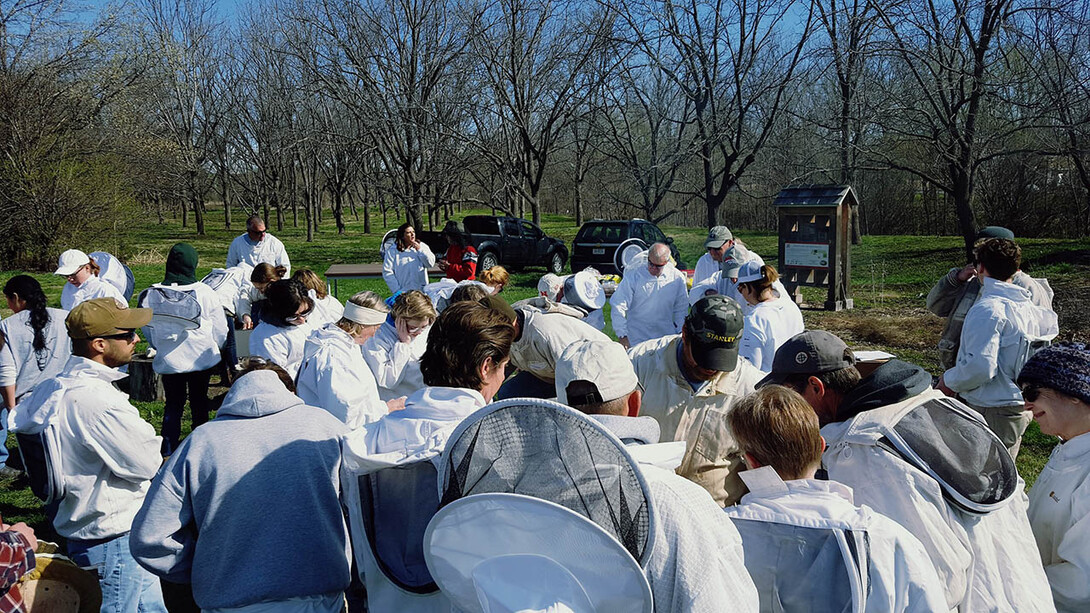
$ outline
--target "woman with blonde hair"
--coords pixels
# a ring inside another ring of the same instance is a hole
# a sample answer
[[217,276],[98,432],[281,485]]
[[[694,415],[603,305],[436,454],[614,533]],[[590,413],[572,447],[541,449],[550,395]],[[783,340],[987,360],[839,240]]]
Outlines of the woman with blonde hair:
[[428,332],[438,314],[430,299],[421,291],[412,290],[400,294],[394,300],[392,310],[393,320],[388,319],[379,329],[377,333],[363,345],[362,350],[364,358],[374,374],[379,388],[379,396],[385,401],[409,395],[424,386],[420,368],[420,361],[426,349]]
[[304,346],[303,357],[296,383],[296,393],[307,404],[325,409],[345,423],[351,430],[379,419],[388,412],[388,407],[379,397],[376,380],[359,347],[373,336],[385,321],[389,310],[381,297],[369,290],[353,295],[344,306],[343,316],[337,322],[327,324],[311,333]]
[[492,294],[499,294],[509,282],[510,276],[507,270],[502,266],[497,265],[485,271],[480,275],[479,280],[492,289]]
[[779,277],[774,267],[751,261],[742,265],[738,273],[737,289],[750,308],[746,310],[744,329],[738,354],[749,360],[752,364],[765,373],[771,372],[772,364],[776,349],[793,336],[804,331],[805,327],[800,309],[788,295],[782,294],[774,287]]
[[427,270],[436,265],[436,257],[427,244],[417,239],[415,230],[409,222],[397,227],[396,245],[388,249],[383,255],[383,277],[392,293],[408,290],[421,290],[429,282]]
[[242,329],[247,330],[253,329],[261,319],[261,312],[266,300],[265,292],[271,284],[281,280],[287,273],[287,268],[283,266],[275,266],[262,262],[252,269],[250,276],[250,283],[241,289],[236,310],[236,316],[242,324]]
[[313,271],[308,268],[299,269],[292,275],[292,279],[297,281],[307,288],[309,297],[314,301],[315,309],[310,318],[311,324],[317,327],[340,320],[345,308],[335,297],[329,295],[326,283]]

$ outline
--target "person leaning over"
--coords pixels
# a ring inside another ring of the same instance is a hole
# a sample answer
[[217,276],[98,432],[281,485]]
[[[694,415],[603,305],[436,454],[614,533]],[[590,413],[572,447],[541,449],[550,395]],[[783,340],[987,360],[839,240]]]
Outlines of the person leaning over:
[[271,284],[267,291],[267,302],[260,322],[251,334],[249,341],[250,354],[264,358],[284,368],[293,378],[297,375],[303,355],[303,347],[314,327],[310,325],[308,319],[314,308],[314,301],[307,295],[306,288],[295,280],[281,280]]
[[328,287],[318,274],[308,268],[300,268],[292,275],[292,279],[299,282],[306,288],[308,297],[313,301],[314,310],[308,320],[313,327],[319,328],[329,323],[334,323],[341,319],[345,307],[336,298],[328,293]]
[[245,264],[252,268],[256,268],[260,263],[267,263],[275,267],[283,266],[285,270],[284,276],[290,274],[291,264],[283,243],[273,235],[267,233],[265,221],[260,216],[254,215],[246,220],[247,231],[233,240],[230,244],[226,259],[226,267],[229,268],[240,264]]
[[937,386],[948,395],[957,395],[965,403],[982,414],[990,427],[1016,458],[1022,436],[1031,418],[1023,410],[1023,401],[1015,379],[1030,356],[1038,349],[1056,336],[1059,331],[1057,314],[1050,308],[1037,307],[1031,300],[1030,292],[1010,282],[1020,263],[1020,249],[1012,240],[992,238],[984,240],[976,248],[977,270],[984,288],[965,317],[957,363],[942,375]]
[[1090,346],[1084,343],[1062,343],[1040,350],[1023,368],[1018,378],[1025,401],[1025,408],[1035,418],[1044,434],[1061,437],[1060,444],[1055,446],[1049,459],[1030,492],[1029,519],[1058,611],[1071,613],[1090,610]]
[[361,350],[364,358],[374,374],[379,390],[379,396],[385,401],[408,396],[425,386],[420,368],[420,361],[427,348],[429,331],[437,316],[431,301],[423,292],[412,290],[398,295],[394,300],[391,311],[392,321],[388,318],[375,334],[362,345]]
[[736,239],[728,228],[724,226],[714,226],[709,230],[705,243],[706,253],[699,258],[694,271],[693,282],[694,287],[709,281],[716,272],[720,272],[722,263],[733,259],[740,265],[751,261],[756,262],[758,266],[764,265],[764,261],[760,256],[746,248],[742,242]]
[[[956,364],[965,316],[978,298],[983,287],[973,260],[961,268],[953,268],[933,286],[926,298],[926,306],[928,310],[946,320],[938,346],[940,362],[944,369],[953,368]],[[1053,292],[1046,279],[1035,279],[1018,269],[1011,278],[1010,282],[1029,291],[1034,304],[1040,307],[1052,308]],[[990,238],[1000,238],[1013,241],[1016,237],[1009,229],[997,226],[988,226],[979,231],[976,238],[977,243]]]
[[136,563],[129,550],[129,530],[162,461],[160,438],[123,393],[112,384],[128,376],[117,369],[130,362],[138,337],[136,330],[150,322],[152,310],[123,308],[112,298],[99,298],[78,304],[65,321],[74,353],[59,376],[38,386],[31,395],[17,406],[13,420],[16,433],[31,435],[44,433],[52,443],[45,452],[46,466],[27,468],[34,483],[33,468],[39,468],[52,476],[54,501],[59,501],[53,525],[59,535],[67,539],[69,557],[80,567],[96,567],[103,595],[102,611],[166,611],[158,580]]
[[127,306],[127,301],[120,289],[99,277],[101,270],[99,264],[85,253],[76,249],[69,249],[62,253],[58,261],[58,267],[53,274],[67,278],[67,283],[62,290],[61,306],[65,310],[70,311],[77,305],[87,300],[102,297],[111,297],[115,299],[121,304]]
[[312,332],[305,343],[302,361],[296,383],[297,395],[310,405],[321,407],[337,417],[351,429],[376,420],[388,412],[387,404],[380,399],[375,378],[360,350],[360,346],[373,336],[386,320],[388,309],[381,297],[370,291],[354,294],[345,305],[344,313],[339,321],[327,325]]
[[686,454],[677,472],[705,488],[720,505],[734,504],[744,492],[744,487],[737,474],[742,465],[741,453],[729,429],[727,415],[736,401],[753,392],[763,373],[743,359],[739,359],[739,346],[743,328],[743,316],[737,303],[721,295],[704,297],[694,305],[685,321],[681,334],[642,343],[628,351],[644,393],[642,413],[657,419],[664,441],[686,441]]
[[341,465],[340,438],[347,430],[343,422],[321,408],[310,406],[293,394],[293,383],[282,367],[251,359],[229,390],[215,419],[191,433],[162,468],[132,524],[131,553],[141,565],[170,583],[191,584],[194,601],[205,611],[339,613],[344,608],[344,592],[350,581],[346,530],[338,497]]
[[651,586],[655,610],[693,613],[722,611],[728,602],[732,611],[758,611],[758,597],[751,578],[743,569],[743,549],[737,531],[705,490],[674,472],[685,452],[682,443],[659,443],[659,425],[652,417],[639,417],[642,396],[635,371],[622,346],[610,340],[578,340],[564,349],[556,364],[555,392],[558,401],[587,414],[623,441],[647,483],[654,514],[655,547],[643,570]]
[[[745,551],[745,564],[758,586],[764,613],[809,610],[812,602],[843,605],[843,610],[852,610],[852,602],[869,611],[930,613],[947,609],[943,589],[924,546],[901,525],[865,506],[855,506],[851,488],[837,482],[815,478],[825,446],[815,413],[798,393],[782,386],[768,385],[737,403],[729,415],[730,427],[742,449],[748,469],[739,474],[750,490],[737,505],[725,510],[741,534]],[[809,559],[835,533],[866,543],[857,557],[849,555]],[[855,599],[849,582],[839,581],[847,568],[867,580],[862,600]]]
[[853,354],[841,339],[825,331],[806,331],[792,338],[777,351],[772,371],[759,385],[782,384],[800,393],[817,414],[828,447],[821,459],[829,477],[853,489],[855,503],[867,506],[899,523],[923,543],[944,587],[947,606],[962,613],[993,611],[1043,612],[1055,610],[1028,522],[1026,496],[1010,455],[974,410],[932,388],[930,374],[920,367],[894,359],[878,367],[868,378],[861,379]]

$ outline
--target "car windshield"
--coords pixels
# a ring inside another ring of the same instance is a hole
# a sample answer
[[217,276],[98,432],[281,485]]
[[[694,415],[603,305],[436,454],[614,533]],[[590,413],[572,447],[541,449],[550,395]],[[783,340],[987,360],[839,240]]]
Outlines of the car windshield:
[[620,222],[621,223],[588,224],[583,226],[578,235],[576,240],[590,242],[613,242],[618,243],[626,238],[627,230],[627,223]]

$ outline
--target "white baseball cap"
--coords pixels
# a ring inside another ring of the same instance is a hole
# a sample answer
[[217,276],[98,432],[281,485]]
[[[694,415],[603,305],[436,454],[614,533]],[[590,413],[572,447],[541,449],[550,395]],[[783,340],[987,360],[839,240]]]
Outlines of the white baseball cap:
[[556,301],[560,291],[564,286],[564,279],[553,273],[548,273],[541,277],[537,286],[540,295],[548,298],[549,300]]
[[737,279],[737,283],[739,284],[763,280],[764,276],[761,271],[762,264],[756,260],[752,260],[743,264],[739,270]]
[[73,274],[81,267],[90,263],[90,259],[87,254],[77,249],[70,249],[63,252],[58,259],[58,267],[54,274],[62,276],[68,276]]
[[[571,401],[575,401],[580,405],[608,402],[622,397],[637,389],[638,381],[634,368],[623,346],[613,341],[578,340],[567,347],[558,359],[555,371],[555,383],[558,402],[571,406]],[[585,381],[593,385],[593,390],[580,399],[569,398],[567,390],[570,384],[575,381]]]

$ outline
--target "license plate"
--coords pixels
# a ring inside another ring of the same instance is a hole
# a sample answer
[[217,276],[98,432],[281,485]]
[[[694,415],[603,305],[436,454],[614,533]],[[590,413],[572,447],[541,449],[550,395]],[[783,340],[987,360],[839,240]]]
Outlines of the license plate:
[[593,255],[604,255],[606,251],[604,248],[595,248],[591,251]]

